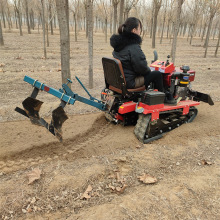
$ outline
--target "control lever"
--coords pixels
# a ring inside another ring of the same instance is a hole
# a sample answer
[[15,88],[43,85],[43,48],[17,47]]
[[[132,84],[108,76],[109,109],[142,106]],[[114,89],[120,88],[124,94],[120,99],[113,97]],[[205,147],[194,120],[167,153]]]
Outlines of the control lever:
[[165,64],[165,66],[168,66],[170,64],[169,61],[170,55],[168,55],[167,58],[168,58]]

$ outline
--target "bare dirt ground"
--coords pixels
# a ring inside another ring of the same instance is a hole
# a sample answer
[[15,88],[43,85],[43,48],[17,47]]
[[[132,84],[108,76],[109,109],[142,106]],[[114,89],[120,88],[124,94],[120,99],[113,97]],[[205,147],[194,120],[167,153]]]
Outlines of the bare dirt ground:
[[[65,108],[69,118],[64,124],[63,129],[64,142],[60,143],[48,132],[44,129],[33,125],[25,118],[14,111],[15,106],[21,107],[21,103],[31,92],[31,86],[23,82],[24,75],[28,75],[48,85],[58,89],[61,85],[59,42],[58,31],[54,36],[50,36],[50,45],[47,49],[48,59],[43,59],[43,47],[42,36],[36,32],[28,36],[26,32],[22,38],[17,31],[4,32],[5,47],[0,48],[0,98],[1,102],[0,111],[0,219],[84,219],[133,219],[137,220],[148,219],[220,219],[220,113],[220,86],[219,79],[220,59],[213,56],[217,40],[211,40],[207,58],[203,59],[204,49],[200,39],[195,39],[190,47],[186,38],[179,38],[178,43],[176,65],[188,65],[196,71],[196,79],[193,83],[193,89],[210,94],[215,102],[214,106],[203,103],[198,107],[199,112],[197,117],[192,124],[185,124],[169,133],[161,139],[145,145],[139,143],[133,133],[134,126],[125,127],[108,123],[105,118],[103,113],[87,105],[78,102]],[[83,32],[78,36],[79,42],[71,40],[71,72],[73,80],[72,90],[78,94],[87,96],[73,77],[78,76],[88,89],[88,74],[87,41]],[[95,32],[94,45],[94,88],[90,92],[94,96],[99,99],[101,90],[104,86],[104,80],[101,62],[103,56],[111,56],[112,49],[109,44],[104,42],[104,34]],[[45,102],[41,110],[41,115],[49,121],[52,110],[59,105],[59,100],[48,94],[41,92],[37,98]],[[164,39],[163,45],[157,45],[157,50],[161,59],[165,60],[170,51],[171,46],[169,39]],[[142,47],[150,63],[153,57],[153,51],[149,37],[145,37]],[[144,184],[137,178],[144,173],[156,177],[158,181],[154,184]],[[28,173],[39,168],[42,173],[39,179],[28,185]],[[88,188],[88,194],[84,193]]]

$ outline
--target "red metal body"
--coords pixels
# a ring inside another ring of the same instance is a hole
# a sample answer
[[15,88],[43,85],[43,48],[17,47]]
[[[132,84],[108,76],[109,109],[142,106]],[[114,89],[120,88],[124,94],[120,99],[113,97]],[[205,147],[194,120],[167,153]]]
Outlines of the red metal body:
[[[170,65],[165,66],[165,62],[163,62],[158,60],[156,61],[150,65],[151,70],[157,70],[164,74],[163,75],[164,85],[169,86],[171,86],[171,77],[173,73],[178,72],[182,72],[184,71],[179,68],[175,68],[174,64],[172,63],[168,64]],[[190,74],[189,81],[191,82],[195,80],[195,71],[191,70],[187,72]]]
[[[195,101],[189,100],[183,100],[185,101],[181,101],[176,105],[172,106],[164,104],[152,105],[148,105],[141,102],[137,103],[132,101],[127,102],[121,105],[118,110],[117,119],[123,121],[123,116],[124,114],[136,111],[136,109],[144,114],[151,114],[151,121],[158,120],[161,112],[170,111],[177,109],[182,109],[182,113],[183,115],[187,115],[191,106],[196,106],[200,104],[200,103]],[[175,67],[173,63],[169,63],[166,67],[165,62],[163,62],[158,60],[156,61],[150,65],[151,70],[157,70],[163,73],[164,85],[170,86],[171,84],[171,76],[176,72],[182,72],[184,71],[179,68],[174,69],[176,68]],[[195,71],[188,71],[189,75],[190,73],[189,81],[194,81],[195,77]]]
[[173,63],[169,63],[166,67],[165,64],[165,62],[157,60],[158,61],[156,61],[150,65],[151,70],[157,70],[163,73],[172,73],[175,69],[175,67]]
[[200,104],[201,103],[194,101],[190,100],[186,100],[184,101],[180,101],[177,105],[173,106],[162,104],[156,105],[152,105],[150,106],[141,102],[138,103],[138,104],[132,101],[124,103],[124,104],[119,107],[119,109],[118,113],[122,115],[127,113],[135,111],[136,107],[139,109],[143,108],[143,114],[151,114],[151,121],[153,121],[159,119],[159,115],[160,113],[161,112],[178,109],[183,109],[183,115],[185,115],[189,113],[189,108],[192,106],[196,106]]

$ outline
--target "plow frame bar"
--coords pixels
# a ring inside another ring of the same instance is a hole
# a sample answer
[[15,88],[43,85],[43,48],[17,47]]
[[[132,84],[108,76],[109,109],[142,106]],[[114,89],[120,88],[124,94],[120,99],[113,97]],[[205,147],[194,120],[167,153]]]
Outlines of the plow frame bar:
[[69,88],[67,84],[63,84],[61,89],[58,90],[48,86],[28,76],[24,76],[24,81],[30,84],[34,87],[42,91],[44,91],[58,98],[62,101],[66,103],[66,104],[70,104],[74,105],[74,104],[76,100],[92,106],[97,108],[103,111],[105,110],[105,104],[104,104],[99,100],[91,96],[77,76],[76,78],[81,85],[90,97],[90,99],[83,97],[75,93]]

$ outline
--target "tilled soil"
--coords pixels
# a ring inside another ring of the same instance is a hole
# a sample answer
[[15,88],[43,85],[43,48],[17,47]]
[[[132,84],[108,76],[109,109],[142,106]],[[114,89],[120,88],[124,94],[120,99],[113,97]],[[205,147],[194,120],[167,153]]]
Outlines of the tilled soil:
[[[15,106],[21,107],[21,102],[31,93],[32,87],[23,82],[24,75],[28,75],[58,89],[61,84],[60,74],[59,36],[57,31],[54,36],[50,36],[50,45],[47,49],[48,59],[43,59],[42,38],[41,34],[35,33],[21,37],[17,31],[13,30],[9,33],[4,32],[5,47],[0,48],[0,90],[1,97],[0,121],[0,218],[6,219],[141,219],[219,219],[220,197],[220,135],[219,126],[220,122],[219,85],[219,58],[213,58],[216,41],[210,41],[211,45],[207,59],[202,58],[204,51],[200,39],[194,40],[193,45],[189,46],[186,38],[179,38],[178,43],[176,65],[185,64],[196,70],[196,78],[192,89],[211,94],[215,103],[214,107],[204,103],[198,106],[199,114],[192,123],[184,125],[168,133],[162,138],[149,144],[144,145],[139,142],[133,133],[134,126],[125,127],[107,122],[103,113],[89,106],[78,102],[65,108],[69,118],[63,125],[63,143],[58,142],[56,138],[43,128],[33,125],[25,118],[14,111]],[[87,41],[84,33],[80,33],[79,42],[71,41],[71,68],[72,76],[77,75],[88,89],[88,78]],[[101,56],[111,56],[111,49],[108,43],[104,43],[104,35],[96,32],[94,40],[94,88],[90,93],[99,99],[101,89],[105,86],[101,63]],[[44,102],[40,114],[49,122],[52,110],[59,105],[59,100],[43,92],[37,97]],[[169,39],[164,39],[164,43],[157,48],[160,58],[166,58],[170,50]],[[27,174],[37,168],[41,169],[42,173],[39,179],[29,185]],[[153,49],[149,49],[151,44],[149,37],[145,37],[142,48],[150,62]],[[145,184],[138,179],[144,172],[158,179],[155,184]],[[80,95],[87,96],[82,88],[73,80],[72,90]],[[89,193],[85,196],[88,186],[91,186]]]

